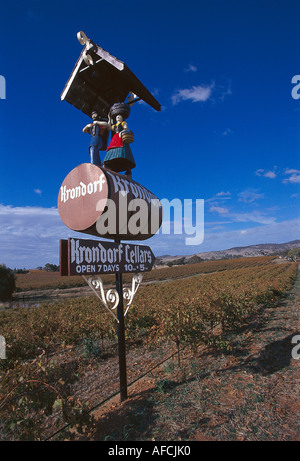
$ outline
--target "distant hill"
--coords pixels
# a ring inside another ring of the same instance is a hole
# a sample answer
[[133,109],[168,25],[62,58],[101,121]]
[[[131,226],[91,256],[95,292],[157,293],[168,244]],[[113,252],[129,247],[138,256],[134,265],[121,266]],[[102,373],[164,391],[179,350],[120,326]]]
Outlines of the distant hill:
[[274,243],[264,244],[251,245],[243,247],[234,247],[229,249],[216,251],[205,252],[187,256],[180,255],[174,256],[168,255],[164,255],[156,258],[165,264],[172,261],[172,262],[176,263],[177,260],[182,260],[179,262],[189,263],[196,262],[201,260],[222,259],[227,259],[241,257],[250,257],[274,255],[280,255],[295,247],[300,247],[300,240],[295,240],[290,242],[279,244]]

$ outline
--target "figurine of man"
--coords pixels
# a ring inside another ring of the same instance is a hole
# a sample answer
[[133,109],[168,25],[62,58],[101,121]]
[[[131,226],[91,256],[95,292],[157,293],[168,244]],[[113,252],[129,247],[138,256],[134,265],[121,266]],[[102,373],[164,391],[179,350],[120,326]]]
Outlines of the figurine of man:
[[96,111],[93,111],[92,114],[93,123],[88,124],[82,129],[83,133],[87,133],[91,134],[91,139],[89,148],[90,158],[91,163],[96,165],[101,166],[101,162],[99,152],[101,150],[105,150],[106,148],[107,140],[108,136],[108,132],[111,128],[110,124],[106,121],[100,119]]

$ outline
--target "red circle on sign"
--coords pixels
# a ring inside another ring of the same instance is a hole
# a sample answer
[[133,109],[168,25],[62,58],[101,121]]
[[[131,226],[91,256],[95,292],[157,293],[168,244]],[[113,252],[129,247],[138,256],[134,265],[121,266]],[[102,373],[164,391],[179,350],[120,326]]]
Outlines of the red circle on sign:
[[88,163],[84,163],[73,169],[66,177],[61,185],[58,197],[58,210],[61,218],[66,226],[73,230],[79,231],[83,231],[94,225],[97,220],[101,215],[105,207],[108,196],[108,185],[106,177],[102,169],[96,165]]

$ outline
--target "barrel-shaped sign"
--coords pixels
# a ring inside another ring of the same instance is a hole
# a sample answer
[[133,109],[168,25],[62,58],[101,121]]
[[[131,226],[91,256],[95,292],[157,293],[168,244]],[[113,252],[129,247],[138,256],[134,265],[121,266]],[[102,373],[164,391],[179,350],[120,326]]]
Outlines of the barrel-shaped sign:
[[67,175],[62,184],[58,196],[58,208],[60,216],[65,225],[75,231],[116,240],[146,240],[155,234],[159,229],[162,223],[162,207],[158,198],[145,187],[123,175],[90,163],[85,163],[76,167]]

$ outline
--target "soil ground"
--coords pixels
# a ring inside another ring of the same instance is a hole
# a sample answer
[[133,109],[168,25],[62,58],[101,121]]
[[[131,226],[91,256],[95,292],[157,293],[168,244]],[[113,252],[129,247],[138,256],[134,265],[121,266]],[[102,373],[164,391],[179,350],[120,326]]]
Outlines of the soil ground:
[[[299,391],[300,361],[292,357],[292,349],[297,352],[300,359],[300,349],[291,339],[300,334],[300,273],[291,291],[274,306],[270,308],[262,308],[251,320],[228,338],[231,350],[204,347],[195,352],[184,350],[180,352],[180,367],[177,354],[128,387],[128,399],[121,403],[119,393],[96,409],[93,414],[95,421],[95,429],[87,440],[144,441],[233,441],[300,441],[300,425],[299,421],[300,399]],[[99,394],[104,399],[118,390],[118,370],[117,357],[115,356],[103,362],[102,373],[87,377],[84,384],[87,397],[100,401]],[[141,373],[141,369],[145,372],[176,350],[167,346],[153,352],[137,348],[129,349],[127,354],[128,382],[133,382]]]
[[[90,360],[82,376],[72,385],[72,396],[90,401],[93,408],[94,426],[85,440],[108,441],[291,441],[300,440],[300,425],[298,416],[300,408],[299,380],[300,376],[300,346],[293,342],[300,333],[300,270],[292,290],[275,305],[269,308],[263,307],[243,326],[226,338],[223,348],[199,347],[197,351],[181,350],[179,358],[174,344],[165,344],[161,348],[150,349],[138,344],[127,344],[128,399],[120,403],[117,344],[105,344],[100,355]],[[49,418],[45,433],[51,440],[67,440],[71,437],[67,429],[54,436],[57,421],[54,416]],[[81,352],[63,353],[59,358],[71,372]],[[84,288],[71,289],[74,296],[83,295]],[[83,436],[75,434],[72,429],[72,436],[81,441]],[[51,290],[53,297],[60,290]]]

